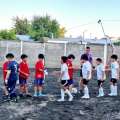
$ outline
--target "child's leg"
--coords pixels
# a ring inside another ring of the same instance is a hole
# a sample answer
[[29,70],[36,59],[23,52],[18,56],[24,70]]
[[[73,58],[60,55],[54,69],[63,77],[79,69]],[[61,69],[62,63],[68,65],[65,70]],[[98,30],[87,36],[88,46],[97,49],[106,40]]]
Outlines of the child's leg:
[[110,88],[111,92],[109,95],[110,96],[117,96],[117,79],[113,79],[112,77],[111,82]]
[[72,79],[68,81],[69,85],[69,89],[71,93],[72,92],[73,84],[73,80]]
[[43,88],[43,84],[44,80],[42,78],[40,79],[39,80],[39,85],[38,90],[39,92],[39,96],[45,96],[42,94]]
[[34,96],[37,97],[38,95],[37,96],[38,88],[35,84],[34,89]]
[[98,84],[99,92],[98,98],[99,97],[105,96],[104,95],[103,87],[102,86],[104,81],[98,80]]
[[82,92],[84,88],[83,81],[82,77],[80,77],[79,88],[80,92]]
[[113,95],[116,96],[117,96],[117,79],[114,79],[113,84]]
[[5,96],[8,96],[9,94],[7,88],[7,87],[4,83],[4,92]]
[[69,89],[69,86],[68,81],[65,82],[67,82],[64,86],[64,90],[65,92],[69,97],[69,101],[72,101],[73,99],[73,97]]
[[84,91],[84,96],[81,98],[90,98],[89,94],[89,90],[87,85],[88,85],[89,80],[83,79]]

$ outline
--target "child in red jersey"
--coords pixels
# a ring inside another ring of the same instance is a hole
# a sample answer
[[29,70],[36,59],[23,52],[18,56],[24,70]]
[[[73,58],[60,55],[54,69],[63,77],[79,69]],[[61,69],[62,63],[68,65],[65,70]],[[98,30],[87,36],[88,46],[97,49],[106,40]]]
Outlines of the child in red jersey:
[[40,96],[44,96],[42,93],[44,81],[44,75],[45,77],[44,70],[44,55],[43,54],[39,54],[38,56],[38,60],[35,65],[35,74],[34,87],[34,97]]
[[4,92],[5,96],[9,96],[8,95],[7,85],[5,81],[6,79],[8,66],[9,62],[9,58],[7,54],[6,56],[6,60],[3,64],[3,73],[4,85]]
[[22,60],[19,65],[19,79],[20,89],[20,93],[22,96],[25,92],[26,95],[30,95],[28,93],[27,80],[29,76],[30,72],[29,67],[27,61],[28,56],[24,54],[21,55],[21,60]]
[[70,91],[72,91],[73,85],[73,64],[72,63],[75,58],[76,57],[72,54],[71,54],[69,55],[68,56],[67,64],[68,68],[68,71],[70,79],[71,80],[68,80],[69,87]]

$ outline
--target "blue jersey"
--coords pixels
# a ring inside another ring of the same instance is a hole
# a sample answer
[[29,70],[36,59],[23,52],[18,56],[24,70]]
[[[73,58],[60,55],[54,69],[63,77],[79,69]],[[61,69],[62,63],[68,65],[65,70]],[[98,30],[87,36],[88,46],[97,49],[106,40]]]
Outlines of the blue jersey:
[[10,75],[8,79],[11,80],[17,80],[18,78],[18,63],[15,61],[10,61],[8,65],[8,71],[9,69],[11,71]]

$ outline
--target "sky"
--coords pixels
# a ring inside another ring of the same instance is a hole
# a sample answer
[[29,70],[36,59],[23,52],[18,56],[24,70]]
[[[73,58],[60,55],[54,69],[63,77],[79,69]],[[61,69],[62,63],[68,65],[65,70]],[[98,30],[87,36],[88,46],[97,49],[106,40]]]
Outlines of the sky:
[[100,18],[102,20],[103,26],[107,35],[115,37],[119,37],[120,35],[120,0],[0,0],[0,29],[8,29],[12,27],[13,23],[12,18],[16,16],[23,17],[27,17],[30,21],[32,18],[32,16],[36,15],[40,15],[42,16],[47,14],[51,16],[51,18],[56,19],[59,23],[61,27],[65,27],[67,31],[66,33],[66,37],[72,36],[73,37],[77,37],[83,35],[83,31],[84,32],[85,38],[104,37],[101,27],[97,22]]

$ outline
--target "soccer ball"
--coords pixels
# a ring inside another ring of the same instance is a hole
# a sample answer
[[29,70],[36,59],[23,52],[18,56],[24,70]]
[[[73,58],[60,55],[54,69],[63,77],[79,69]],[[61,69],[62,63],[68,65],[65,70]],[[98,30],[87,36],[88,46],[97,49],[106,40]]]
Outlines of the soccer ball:
[[76,94],[77,92],[77,88],[72,88],[72,93]]

